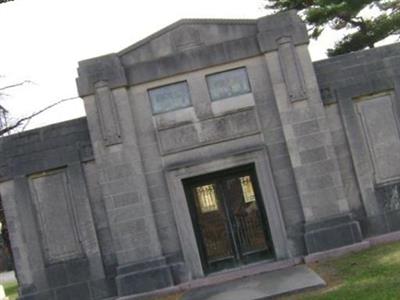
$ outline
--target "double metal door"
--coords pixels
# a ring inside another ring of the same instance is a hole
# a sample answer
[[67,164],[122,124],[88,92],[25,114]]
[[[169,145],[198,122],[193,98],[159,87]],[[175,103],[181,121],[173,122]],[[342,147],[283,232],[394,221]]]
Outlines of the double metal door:
[[184,182],[192,219],[202,260],[204,270],[207,273],[244,264],[258,260],[273,258],[273,249],[266,217],[254,170],[251,165],[243,168],[229,170],[191,179]]

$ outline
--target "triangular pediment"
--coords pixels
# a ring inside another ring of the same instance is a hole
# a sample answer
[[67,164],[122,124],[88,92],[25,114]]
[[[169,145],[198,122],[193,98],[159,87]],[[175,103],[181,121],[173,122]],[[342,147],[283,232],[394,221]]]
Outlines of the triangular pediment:
[[119,54],[123,62],[127,65],[156,59],[162,57],[172,55],[176,53],[189,50],[198,47],[211,45],[255,35],[257,31],[257,27],[256,20],[249,20],[245,19],[241,20],[223,19],[184,19],[172,24],[123,50]]

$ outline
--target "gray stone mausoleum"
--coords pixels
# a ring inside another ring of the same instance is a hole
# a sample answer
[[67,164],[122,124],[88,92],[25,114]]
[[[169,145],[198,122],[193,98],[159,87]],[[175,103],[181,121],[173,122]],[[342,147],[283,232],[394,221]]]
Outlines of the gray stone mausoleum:
[[358,243],[369,237],[400,229],[400,43],[316,62],[310,60],[306,28],[293,11],[252,20],[182,20],[117,53],[79,62],[77,86],[85,105],[87,117],[45,127],[2,138],[0,142],[0,193],[6,214],[20,289],[20,299],[92,300],[119,297],[190,284],[227,270],[246,270],[246,265],[289,263],[309,254]]

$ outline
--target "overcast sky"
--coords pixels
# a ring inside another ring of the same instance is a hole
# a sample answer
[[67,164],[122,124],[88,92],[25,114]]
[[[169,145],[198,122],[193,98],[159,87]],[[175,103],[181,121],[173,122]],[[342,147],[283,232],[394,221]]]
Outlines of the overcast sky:
[[[77,95],[75,82],[78,61],[121,50],[152,33],[182,18],[257,18],[266,14],[263,0],[204,0],[200,1],[186,0],[151,1],[139,0],[17,0],[0,5],[1,46],[0,51],[0,87],[29,79],[34,84],[26,84],[22,87],[6,90],[9,95],[0,99],[1,103],[16,117],[27,115],[57,100]],[[82,100],[78,99],[59,106],[35,119],[30,123],[29,128],[36,127],[78,117],[84,115]],[[310,49],[313,60],[317,60],[325,57],[326,48],[331,47],[337,34],[330,33],[323,36],[317,43],[311,42]]]

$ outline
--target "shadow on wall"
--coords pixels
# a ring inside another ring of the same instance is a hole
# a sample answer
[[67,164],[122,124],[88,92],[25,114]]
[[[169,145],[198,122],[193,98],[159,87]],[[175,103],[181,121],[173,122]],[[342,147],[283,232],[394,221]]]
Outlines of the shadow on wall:
[[400,230],[400,183],[396,182],[397,183],[390,184],[383,186],[375,188],[375,194],[380,205],[380,213],[372,216],[366,216],[358,218],[364,236],[369,237],[387,233]]
[[2,203],[1,194],[0,196],[0,230],[1,234],[0,239],[0,272],[10,271],[14,269],[11,247],[9,236],[4,210]]

